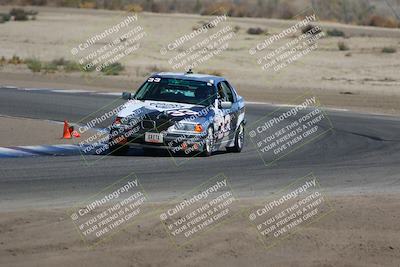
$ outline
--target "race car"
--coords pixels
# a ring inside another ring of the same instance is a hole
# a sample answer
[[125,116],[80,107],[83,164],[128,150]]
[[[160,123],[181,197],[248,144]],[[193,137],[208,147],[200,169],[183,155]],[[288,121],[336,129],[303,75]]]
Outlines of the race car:
[[131,146],[139,146],[147,153],[153,153],[159,149],[167,149],[172,155],[179,154],[198,154],[209,157],[213,152],[224,148],[230,152],[241,152],[244,144],[245,110],[244,99],[238,95],[236,89],[223,77],[201,74],[195,74],[190,71],[185,73],[162,72],[151,75],[134,94],[125,91],[121,97],[127,101],[119,112],[110,128],[110,134],[108,146],[112,154],[125,154]]

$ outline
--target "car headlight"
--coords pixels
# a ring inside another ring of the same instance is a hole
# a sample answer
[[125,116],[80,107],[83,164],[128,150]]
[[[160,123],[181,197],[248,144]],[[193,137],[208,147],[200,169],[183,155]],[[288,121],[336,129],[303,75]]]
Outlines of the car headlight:
[[122,119],[124,119],[120,117],[116,117],[113,123],[114,126],[120,126],[122,123]]
[[116,117],[113,123],[114,126],[119,126],[126,125],[130,124],[130,120],[131,121],[129,117]]
[[203,128],[201,124],[189,123],[182,122],[178,122],[173,126],[173,130],[178,131],[187,131],[199,133],[203,132]]

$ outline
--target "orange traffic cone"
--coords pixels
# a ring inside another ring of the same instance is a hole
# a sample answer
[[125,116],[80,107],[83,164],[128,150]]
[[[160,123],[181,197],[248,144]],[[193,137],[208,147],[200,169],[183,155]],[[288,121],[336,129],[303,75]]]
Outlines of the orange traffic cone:
[[70,139],[72,138],[71,135],[69,128],[68,122],[66,121],[64,121],[64,124],[63,137],[61,138],[66,139]]
[[80,134],[76,131],[74,130],[74,126],[70,126],[69,129],[70,134],[74,137],[79,138],[80,136]]
[[74,130],[74,131],[71,132],[71,135],[74,137],[79,138],[81,136],[78,132]]

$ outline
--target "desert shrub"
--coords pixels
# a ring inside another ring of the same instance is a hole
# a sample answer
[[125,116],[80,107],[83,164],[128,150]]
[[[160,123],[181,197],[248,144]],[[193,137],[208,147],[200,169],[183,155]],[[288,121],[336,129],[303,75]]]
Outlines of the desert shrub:
[[30,0],[28,4],[31,5],[44,6],[48,4],[48,1],[46,0]]
[[63,66],[67,64],[69,62],[63,58],[58,58],[60,59],[56,59],[52,60],[52,61],[51,63],[57,66]]
[[11,17],[9,14],[4,13],[0,13],[0,20],[1,22],[5,22],[10,21]]
[[309,24],[307,25],[301,29],[301,30],[303,34],[307,33],[312,34],[316,34],[314,35],[321,33],[321,29],[320,27],[316,25]]
[[8,62],[9,64],[13,64],[17,65],[18,64],[22,64],[23,62],[23,61],[19,56],[13,55],[13,56]]
[[63,67],[66,72],[76,72],[82,70],[82,67],[76,62],[70,61],[66,61],[64,65],[63,66],[65,67]]
[[128,11],[129,12],[138,13],[143,11],[143,7],[139,4],[129,4],[124,6],[124,10]]
[[192,27],[193,30],[197,30],[201,28],[211,29],[215,27],[216,26],[212,23],[210,22],[206,22],[202,21],[198,23],[201,23],[201,25],[196,25]]
[[382,53],[396,53],[397,49],[396,51],[396,48],[392,47],[385,47],[382,49]]
[[341,41],[339,42],[337,43],[339,44],[337,44],[340,51],[346,51],[350,49],[345,42]]
[[206,5],[206,6],[202,11],[200,14],[203,15],[222,15],[226,14],[229,15],[232,6],[230,3],[222,2],[220,3],[214,3]]
[[205,22],[202,26],[202,27],[210,29],[214,28],[215,26],[213,23],[209,22]]
[[113,63],[103,68],[102,68],[101,72],[102,72],[106,75],[113,75],[115,76],[121,74],[119,73],[125,69],[123,65],[121,63],[117,62],[115,63]]
[[240,4],[238,4],[232,5],[229,11],[229,15],[231,16],[238,17],[245,17],[250,16],[250,6],[244,3]]
[[29,59],[25,60],[25,62],[30,70],[33,72],[40,72],[42,68],[42,64],[39,60],[35,59]]
[[384,17],[376,15],[372,16],[370,16],[367,20],[365,24],[369,26],[381,27],[394,28],[398,27],[400,26],[398,22],[394,18],[390,17]]
[[92,72],[96,70],[96,66],[90,65],[88,65],[82,66],[80,64],[79,69],[85,72]]
[[238,33],[240,29],[240,26],[236,25],[235,24],[233,32],[234,31],[236,33]]
[[79,3],[79,8],[92,9],[96,8],[96,3],[92,2],[82,2],[84,3]]
[[32,10],[28,10],[30,11],[26,11],[26,14],[30,16],[34,16],[38,15],[38,11]]
[[10,11],[9,15],[13,17],[15,21],[27,21],[28,19],[28,14],[24,9],[20,8],[14,8]]
[[61,6],[72,7],[79,7],[79,6],[81,2],[81,0],[63,0]]
[[0,59],[0,64],[1,66],[6,64],[7,62],[7,61],[3,55]]
[[345,33],[344,32],[339,30],[335,28],[331,30],[327,30],[327,35],[329,36],[340,37],[344,37],[345,35]]
[[286,0],[288,1],[283,1],[277,5],[276,11],[277,15],[278,18],[285,19],[291,19],[298,13],[293,5],[290,0]]
[[259,27],[253,28],[252,27],[248,29],[247,32],[248,34],[255,35],[259,35],[264,33],[265,31]]
[[49,63],[43,64],[42,68],[45,73],[54,73],[58,70],[57,65],[51,62]]

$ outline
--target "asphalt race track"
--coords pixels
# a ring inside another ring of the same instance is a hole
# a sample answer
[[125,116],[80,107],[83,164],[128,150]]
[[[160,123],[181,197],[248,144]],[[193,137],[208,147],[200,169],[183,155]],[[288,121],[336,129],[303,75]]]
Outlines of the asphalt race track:
[[[47,205],[61,206],[73,204],[85,199],[121,178],[133,172],[137,175],[152,201],[157,201],[171,199],[184,193],[219,173],[224,173],[229,179],[235,193],[241,197],[261,197],[278,190],[294,180],[312,172],[319,178],[321,186],[330,194],[375,192],[380,193],[398,191],[400,186],[400,118],[385,116],[361,114],[344,111],[327,110],[334,128],[326,134],[282,159],[272,166],[266,167],[251,143],[247,142],[244,151],[239,154],[220,152],[208,158],[197,157],[188,159],[186,163],[177,167],[168,155],[154,156],[144,156],[140,149],[133,149],[128,156],[107,156],[98,161],[95,157],[101,156],[88,156],[94,164],[87,165],[80,155],[68,156],[45,156],[18,158],[0,158],[0,202],[3,209],[14,209],[21,207]],[[85,93],[59,93],[43,90],[20,90],[3,87],[0,91],[0,114],[3,115],[59,121],[67,120],[75,122],[113,101],[120,102],[116,96]],[[246,110],[248,125],[277,108],[274,106],[248,104]]]

